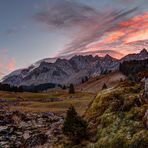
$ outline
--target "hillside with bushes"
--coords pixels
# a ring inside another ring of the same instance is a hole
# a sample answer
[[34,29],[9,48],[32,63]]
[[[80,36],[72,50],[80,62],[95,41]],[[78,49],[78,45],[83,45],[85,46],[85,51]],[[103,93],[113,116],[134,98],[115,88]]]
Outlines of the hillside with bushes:
[[87,141],[81,141],[81,144],[73,147],[76,147],[99,148],[147,148],[148,144],[148,132],[147,128],[148,128],[146,123],[148,119],[147,118],[148,101],[146,97],[145,99],[143,96],[144,89],[142,84],[137,84],[130,82],[125,81],[121,83],[117,86],[113,88],[100,91],[86,112],[84,116],[84,118],[87,122],[88,123],[89,135],[89,140]]

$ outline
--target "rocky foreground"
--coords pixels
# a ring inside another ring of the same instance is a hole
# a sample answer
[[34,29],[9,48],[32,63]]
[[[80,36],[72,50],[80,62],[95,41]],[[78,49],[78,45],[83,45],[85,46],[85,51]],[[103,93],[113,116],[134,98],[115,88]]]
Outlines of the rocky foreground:
[[58,143],[62,142],[62,133],[61,129],[63,122],[63,117],[60,117],[50,112],[46,113],[24,113],[17,111],[9,112],[4,110],[0,110],[0,147],[8,148],[13,147],[18,148],[22,147],[26,148],[39,147],[54,147],[55,144]]

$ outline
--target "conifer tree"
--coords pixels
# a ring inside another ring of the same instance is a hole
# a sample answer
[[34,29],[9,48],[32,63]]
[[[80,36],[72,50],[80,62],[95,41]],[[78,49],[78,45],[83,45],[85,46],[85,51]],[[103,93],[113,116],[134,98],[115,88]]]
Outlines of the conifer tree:
[[75,92],[74,85],[72,84],[70,84],[69,89],[69,94],[74,94]]
[[81,140],[82,140],[87,137],[87,125],[86,121],[85,121],[79,116],[78,115],[73,106],[72,106],[68,109],[67,114],[67,115],[64,122],[63,129],[62,128],[64,135],[65,135],[72,141],[75,143],[79,143],[80,141]]
[[102,90],[107,89],[107,85],[104,83],[102,87]]

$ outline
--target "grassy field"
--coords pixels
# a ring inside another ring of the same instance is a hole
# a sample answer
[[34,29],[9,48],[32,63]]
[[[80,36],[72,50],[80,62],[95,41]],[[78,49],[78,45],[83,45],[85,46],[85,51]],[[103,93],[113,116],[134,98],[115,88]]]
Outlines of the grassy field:
[[[121,78],[125,80],[125,76],[118,72],[114,73],[108,74],[107,76],[103,76],[96,78],[92,78],[87,82],[78,86],[76,86],[76,93],[74,94],[68,94],[67,91],[69,90],[53,89],[47,91],[49,92],[43,93],[33,93],[25,92],[21,93],[9,92],[4,92],[0,91],[0,99],[4,99],[5,101],[6,102],[0,104],[1,105],[5,106],[8,110],[18,110],[28,112],[46,112],[50,111],[55,113],[58,114],[65,114],[66,111],[70,105],[74,105],[77,111],[81,116],[83,114],[90,103],[94,98],[98,92],[102,89],[103,84],[106,83],[107,87],[110,88],[118,84]],[[47,99],[51,99],[52,98],[54,100],[58,99],[62,99],[62,101],[54,101],[52,102]]]
[[[41,93],[32,93],[26,92],[22,93],[6,92],[0,92],[0,99],[6,100],[0,104],[4,106],[9,110],[18,110],[26,112],[48,112],[50,111],[60,115],[65,113],[69,106],[71,105],[75,106],[76,109],[79,114],[82,115],[85,111],[88,105],[92,100],[95,96],[95,94],[93,93],[76,92],[75,94],[69,94],[65,91],[53,91],[55,92]],[[61,99],[61,101],[56,101],[51,102],[46,99],[51,99],[49,98],[56,99]]]

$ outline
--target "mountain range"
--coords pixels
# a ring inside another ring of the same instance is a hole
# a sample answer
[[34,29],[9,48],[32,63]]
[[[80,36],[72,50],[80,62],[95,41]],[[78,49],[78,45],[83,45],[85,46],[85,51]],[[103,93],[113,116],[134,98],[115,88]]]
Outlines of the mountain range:
[[69,59],[59,59],[61,58],[55,59],[44,59],[37,62],[26,68],[16,70],[11,73],[3,78],[2,81],[3,84],[9,84],[14,86],[18,86],[27,85],[25,86],[33,85],[37,85],[46,83],[63,84],[67,85],[68,84],[72,83],[77,84],[81,82],[83,78],[97,76],[106,73],[118,70],[119,68],[120,63],[124,62],[122,61],[126,61],[139,60],[148,59],[148,52],[145,48],[138,53],[136,54],[131,54],[127,55],[121,59],[116,59],[112,57],[109,55],[107,55],[103,57],[89,55],[83,56],[84,55],[74,56]]

